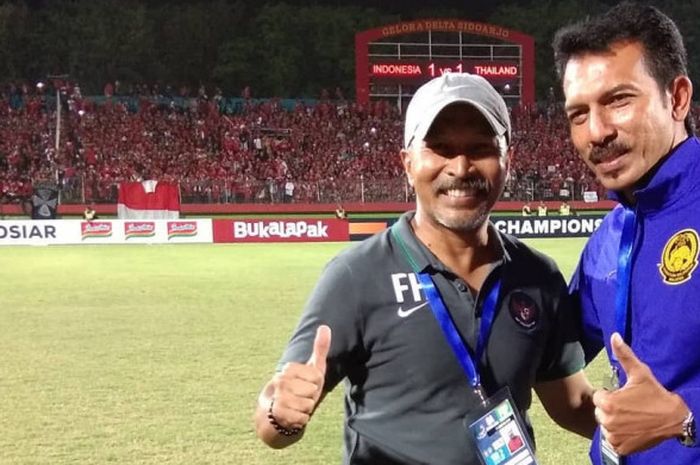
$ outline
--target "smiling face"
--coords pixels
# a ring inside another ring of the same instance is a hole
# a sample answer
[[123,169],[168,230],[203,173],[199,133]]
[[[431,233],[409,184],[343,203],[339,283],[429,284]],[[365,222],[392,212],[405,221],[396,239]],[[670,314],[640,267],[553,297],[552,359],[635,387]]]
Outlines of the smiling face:
[[410,183],[415,189],[417,201],[416,218],[430,222],[437,229],[445,228],[456,232],[471,232],[482,226],[488,218],[489,212],[503,191],[508,165],[508,159],[504,136],[497,136],[482,114],[472,106],[464,103],[456,103],[446,106],[435,119],[424,141],[416,141],[409,148],[402,151],[402,161]]
[[670,89],[662,92],[654,78],[650,74],[644,60],[644,49],[639,42],[617,42],[606,52],[591,52],[572,57],[566,65],[563,80],[563,89],[566,100],[565,105],[573,143],[581,157],[605,188],[623,193],[629,199],[640,181],[662,158],[687,137],[683,121],[689,109],[692,86],[687,77],[679,76],[674,80]]

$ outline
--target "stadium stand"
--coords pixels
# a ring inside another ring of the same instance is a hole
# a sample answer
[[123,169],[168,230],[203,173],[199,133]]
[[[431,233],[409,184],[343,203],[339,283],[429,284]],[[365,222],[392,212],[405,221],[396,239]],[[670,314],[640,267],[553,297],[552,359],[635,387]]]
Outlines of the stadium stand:
[[[33,183],[57,178],[62,190],[62,203],[115,202],[118,183],[149,178],[179,182],[183,203],[403,201],[412,199],[396,154],[401,146],[401,115],[396,106],[382,100],[365,106],[342,100],[321,100],[313,104],[298,102],[291,107],[276,99],[254,101],[240,98],[233,106],[222,97],[208,98],[201,88],[197,97],[177,100],[159,95],[132,95],[126,99],[113,97],[83,98],[72,84],[64,92],[66,111],[62,112],[60,150],[55,153],[55,102],[25,86],[16,86],[0,98],[0,191],[5,202],[29,194]],[[560,198],[581,199],[583,191],[601,191],[570,145],[565,117],[551,105],[540,108],[514,108],[513,115],[515,156],[505,198],[509,200],[556,200]]]

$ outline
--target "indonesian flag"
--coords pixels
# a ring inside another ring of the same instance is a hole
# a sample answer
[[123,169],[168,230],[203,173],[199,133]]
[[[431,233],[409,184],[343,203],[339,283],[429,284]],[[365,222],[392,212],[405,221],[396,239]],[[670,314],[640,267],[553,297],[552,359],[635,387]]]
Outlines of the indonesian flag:
[[118,208],[118,219],[179,219],[180,200],[178,186],[171,183],[148,180],[141,182],[123,182],[119,185]]

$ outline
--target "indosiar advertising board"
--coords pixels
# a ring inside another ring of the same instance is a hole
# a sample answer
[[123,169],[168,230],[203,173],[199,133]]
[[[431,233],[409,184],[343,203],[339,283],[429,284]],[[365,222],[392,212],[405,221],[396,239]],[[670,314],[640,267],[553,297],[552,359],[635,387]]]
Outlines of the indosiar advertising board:
[[162,244],[173,243],[212,243],[212,224],[210,219],[197,219],[193,220],[98,220],[92,221],[70,220],[10,220],[0,221],[0,245],[48,245],[71,244],[123,244],[156,243]]

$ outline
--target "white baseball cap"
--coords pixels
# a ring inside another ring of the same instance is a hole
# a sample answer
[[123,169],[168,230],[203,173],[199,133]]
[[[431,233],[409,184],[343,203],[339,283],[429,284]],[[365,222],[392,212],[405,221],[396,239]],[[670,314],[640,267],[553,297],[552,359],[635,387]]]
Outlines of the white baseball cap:
[[404,148],[408,148],[414,140],[423,141],[437,115],[448,105],[457,102],[462,102],[472,105],[482,114],[498,136],[505,135],[509,144],[511,139],[511,124],[508,110],[503,99],[488,81],[480,76],[467,73],[446,73],[441,76],[433,79],[419,88],[412,98],[406,111],[406,118],[404,130]]

